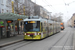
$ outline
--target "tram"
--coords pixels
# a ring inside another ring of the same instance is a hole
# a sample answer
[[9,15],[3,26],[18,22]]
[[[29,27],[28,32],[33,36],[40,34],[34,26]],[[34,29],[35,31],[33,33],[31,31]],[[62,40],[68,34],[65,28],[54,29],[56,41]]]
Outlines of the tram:
[[64,30],[65,29],[64,24],[63,22],[60,23],[61,27],[61,30]]
[[58,32],[60,32],[60,23],[50,20],[43,18],[39,18],[37,19],[26,19],[22,20],[24,21],[24,39],[29,40],[42,39],[54,34]]

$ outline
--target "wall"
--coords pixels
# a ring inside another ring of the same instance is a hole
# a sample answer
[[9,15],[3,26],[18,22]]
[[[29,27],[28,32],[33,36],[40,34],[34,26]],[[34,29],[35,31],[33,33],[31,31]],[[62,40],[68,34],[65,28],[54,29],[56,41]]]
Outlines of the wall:
[[68,22],[68,25],[73,26],[71,27],[75,28],[75,21],[74,23],[75,17],[75,13],[74,13]]

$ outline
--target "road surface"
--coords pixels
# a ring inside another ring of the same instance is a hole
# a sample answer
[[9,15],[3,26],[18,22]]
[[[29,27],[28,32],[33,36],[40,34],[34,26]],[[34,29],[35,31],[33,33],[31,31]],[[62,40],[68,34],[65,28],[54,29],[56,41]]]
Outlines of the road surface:
[[20,42],[7,46],[4,47],[0,49],[1,50],[73,50],[73,38],[74,32],[74,28],[66,27],[68,28],[64,28],[66,29],[62,31],[61,32],[51,36],[47,38],[40,41],[24,41]]

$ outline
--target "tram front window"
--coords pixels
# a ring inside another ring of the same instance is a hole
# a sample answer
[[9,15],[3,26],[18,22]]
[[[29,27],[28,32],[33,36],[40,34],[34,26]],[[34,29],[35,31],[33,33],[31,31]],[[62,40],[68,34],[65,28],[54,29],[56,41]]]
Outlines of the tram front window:
[[28,21],[24,22],[24,32],[31,32],[40,31],[40,21]]

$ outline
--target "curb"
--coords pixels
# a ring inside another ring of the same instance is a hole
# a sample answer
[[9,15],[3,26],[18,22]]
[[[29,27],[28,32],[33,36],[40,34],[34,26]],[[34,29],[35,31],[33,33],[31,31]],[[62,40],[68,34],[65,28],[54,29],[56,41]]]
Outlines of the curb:
[[75,50],[75,32],[73,35],[73,50]]
[[23,39],[19,40],[18,40],[11,42],[9,42],[5,44],[0,45],[0,48],[13,44],[19,42],[23,41]]

